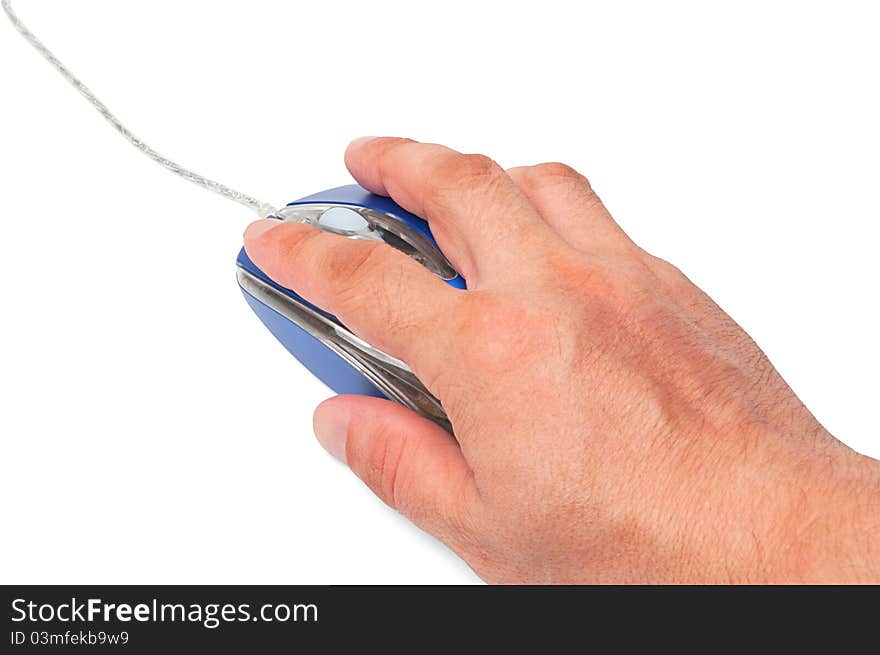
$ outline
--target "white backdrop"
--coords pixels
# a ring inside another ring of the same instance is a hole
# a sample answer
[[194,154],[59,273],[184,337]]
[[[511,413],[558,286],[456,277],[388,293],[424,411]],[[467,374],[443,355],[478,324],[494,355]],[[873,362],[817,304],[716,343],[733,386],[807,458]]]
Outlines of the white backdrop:
[[[20,16],[141,136],[158,149],[196,170],[276,204],[349,181],[341,157],[347,141],[359,135],[404,135],[489,154],[506,166],[561,159],[586,173],[619,222],[642,246],[682,267],[749,331],[815,414],[835,434],[860,451],[880,457],[878,268],[880,150],[877,19],[871,3],[739,2],[719,10],[708,3],[460,2],[290,2],[18,0]],[[377,501],[357,479],[316,445],[311,432],[311,410],[329,392],[279,346],[244,303],[234,280],[234,261],[249,212],[167,174],[132,149],[6,24],[0,24],[0,173],[4,274],[0,354],[0,581],[6,583],[445,583],[477,580],[450,552]]]

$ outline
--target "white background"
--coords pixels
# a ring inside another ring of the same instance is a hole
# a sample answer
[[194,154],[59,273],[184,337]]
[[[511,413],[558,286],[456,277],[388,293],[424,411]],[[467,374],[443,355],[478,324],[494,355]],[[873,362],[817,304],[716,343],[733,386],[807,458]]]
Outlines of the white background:
[[[880,151],[877,18],[870,3],[754,2],[720,3],[446,2],[285,2],[19,0],[18,13],[142,138],[185,165],[276,204],[349,181],[341,157],[347,141],[359,135],[405,135],[491,155],[505,166],[561,159],[586,173],[619,222],[642,246],[680,266],[754,336],[806,404],[833,433],[860,451],[880,457],[878,264]],[[234,281],[234,261],[249,212],[171,176],[133,150],[5,23],[0,26],[0,158],[3,276],[0,331],[0,581],[7,583],[445,583],[477,580],[449,551],[377,501],[353,475],[326,455],[311,436],[311,410],[329,392],[280,347],[246,306]]]

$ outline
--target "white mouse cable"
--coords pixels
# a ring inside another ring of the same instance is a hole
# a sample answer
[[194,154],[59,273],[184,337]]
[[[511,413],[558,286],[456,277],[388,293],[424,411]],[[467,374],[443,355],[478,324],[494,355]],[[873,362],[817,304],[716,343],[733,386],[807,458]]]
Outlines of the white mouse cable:
[[273,206],[187,169],[160,154],[132,133],[87,86],[83,83],[22,23],[11,6],[11,0],[0,0],[3,9],[18,32],[72,85],[77,89],[80,93],[126,140],[151,159],[177,175],[204,188],[250,208],[263,217],[272,215],[277,211]]

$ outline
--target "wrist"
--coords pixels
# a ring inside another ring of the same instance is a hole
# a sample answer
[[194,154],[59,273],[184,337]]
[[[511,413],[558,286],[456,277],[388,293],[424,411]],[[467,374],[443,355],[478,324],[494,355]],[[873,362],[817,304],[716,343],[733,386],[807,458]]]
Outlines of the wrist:
[[794,496],[789,498],[789,514],[781,521],[778,537],[781,576],[769,576],[768,582],[784,582],[840,584],[880,582],[880,462],[848,450],[841,449],[832,456],[824,452],[818,460],[805,467],[798,479],[804,482],[793,485]]
[[851,583],[880,582],[880,461],[857,454],[825,432],[814,440],[790,437],[791,432],[769,434],[763,429],[751,436],[752,449],[720,457],[724,463],[714,470],[710,478],[691,469],[687,476],[690,482],[703,477],[702,493],[693,493],[693,484],[687,486],[677,506],[683,509],[672,524],[689,528],[678,532],[683,541],[678,543],[684,566],[674,578],[694,582],[721,582],[770,584],[793,583]]

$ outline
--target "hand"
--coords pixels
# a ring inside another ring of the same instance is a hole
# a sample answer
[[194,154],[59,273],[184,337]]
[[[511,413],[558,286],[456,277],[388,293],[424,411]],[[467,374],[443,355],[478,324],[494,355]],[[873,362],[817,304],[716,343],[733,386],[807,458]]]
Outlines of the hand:
[[585,178],[560,163],[504,170],[488,158],[402,139],[377,138],[355,141],[346,152],[346,165],[360,184],[428,220],[442,250],[467,281],[468,291],[454,290],[411,259],[384,244],[350,240],[299,224],[264,219],[251,225],[245,235],[247,254],[273,279],[334,314],[361,337],[407,363],[445,407],[456,437],[390,400],[351,396],[332,397],[317,408],[313,425],[319,440],[386,502],[450,546],[485,580],[496,582],[880,582],[880,467],[837,441],[809,413],[748,335],[675,267],[641,250],[616,224]]

